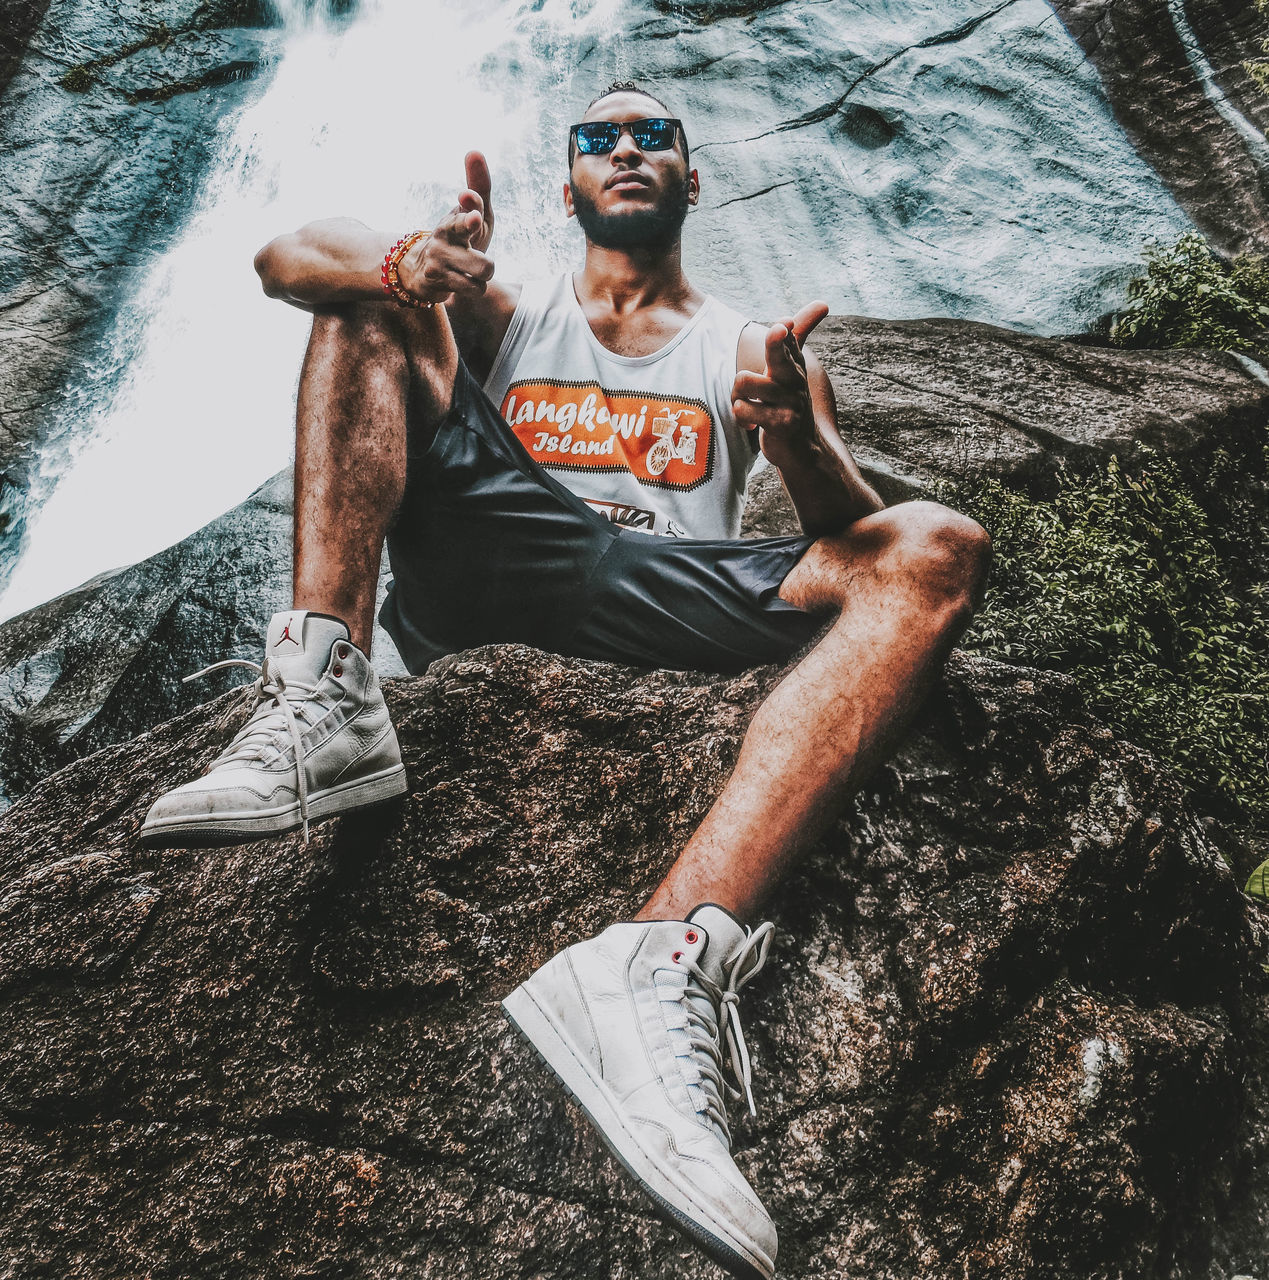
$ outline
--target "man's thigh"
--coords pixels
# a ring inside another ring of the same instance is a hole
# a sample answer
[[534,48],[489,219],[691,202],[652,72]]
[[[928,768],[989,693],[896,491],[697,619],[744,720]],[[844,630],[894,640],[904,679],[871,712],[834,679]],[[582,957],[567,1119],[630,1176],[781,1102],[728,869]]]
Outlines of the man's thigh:
[[826,611],[804,609],[781,598],[781,585],[815,541],[805,536],[730,540],[672,539],[623,530],[592,577],[588,610],[567,642],[567,652],[576,656],[647,666],[730,673],[759,665],[786,662],[818,634],[826,618]]
[[456,372],[450,409],[434,424],[411,412],[407,426],[407,471],[404,497],[388,533],[387,544],[394,580],[380,618],[410,671],[422,671],[438,656],[482,644],[518,642],[560,652],[589,605],[588,583],[616,534],[612,525],[542,470],[523,447],[461,361]]

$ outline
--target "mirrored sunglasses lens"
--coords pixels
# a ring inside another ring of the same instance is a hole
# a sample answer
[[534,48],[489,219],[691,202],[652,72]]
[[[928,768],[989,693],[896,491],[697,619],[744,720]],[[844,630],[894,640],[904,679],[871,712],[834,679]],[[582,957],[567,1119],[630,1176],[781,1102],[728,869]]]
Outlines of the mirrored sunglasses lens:
[[621,131],[615,125],[596,122],[579,126],[576,135],[579,150],[585,154],[601,154],[612,150]]
[[631,130],[640,149],[651,150],[668,149],[673,146],[675,133],[674,126],[664,119],[650,119]]

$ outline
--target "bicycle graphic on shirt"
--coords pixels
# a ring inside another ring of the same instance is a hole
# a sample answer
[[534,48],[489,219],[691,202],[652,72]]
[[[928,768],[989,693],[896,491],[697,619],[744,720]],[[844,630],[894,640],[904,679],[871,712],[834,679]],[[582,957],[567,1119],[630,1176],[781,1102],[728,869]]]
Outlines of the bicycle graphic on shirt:
[[[672,412],[668,406],[662,406],[660,416],[654,417],[651,423],[651,432],[658,438],[646,455],[646,467],[649,475],[661,475],[672,460],[678,460],[690,465],[695,462],[698,433],[692,429],[691,424],[680,424],[679,419],[685,414],[693,414],[697,411],[685,408]],[[681,437],[676,445],[674,438],[677,430]]]

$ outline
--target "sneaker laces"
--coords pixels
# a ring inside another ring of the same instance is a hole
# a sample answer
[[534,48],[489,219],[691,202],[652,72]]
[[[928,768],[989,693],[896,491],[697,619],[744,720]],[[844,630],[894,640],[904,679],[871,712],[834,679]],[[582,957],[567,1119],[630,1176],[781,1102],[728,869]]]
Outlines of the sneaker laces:
[[[687,1016],[687,1042],[676,1056],[689,1058],[698,1070],[704,1106],[696,1108],[719,1126],[730,1146],[731,1136],[723,1101],[724,1094],[734,1100],[745,1096],[751,1116],[757,1116],[751,1085],[751,1063],[739,1015],[739,990],[765,966],[775,925],[767,921],[751,932],[724,965],[725,986],[712,980],[696,962],[683,957],[675,968],[691,975],[682,987],[658,984],[658,994],[663,1003],[680,1003]],[[730,1067],[740,1089],[733,1087],[724,1077],[724,1064]]]
[[257,679],[247,687],[253,707],[250,718],[227,748],[211,762],[209,771],[229,764],[263,759],[268,748],[274,746],[278,728],[268,722],[279,708],[283,714],[294,750],[303,844],[309,843],[308,792],[304,749],[296,715],[287,696],[289,689],[310,697],[315,691],[309,686],[297,683],[288,685],[280,672],[269,669],[267,657],[262,664],[246,659],[232,659],[220,661],[183,678],[182,682],[187,683],[223,668],[241,665],[257,673]]

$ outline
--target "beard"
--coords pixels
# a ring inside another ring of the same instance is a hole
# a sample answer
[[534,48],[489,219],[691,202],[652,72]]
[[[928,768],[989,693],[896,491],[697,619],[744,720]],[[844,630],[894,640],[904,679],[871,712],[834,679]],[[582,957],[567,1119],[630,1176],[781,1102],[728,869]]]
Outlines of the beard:
[[623,251],[637,249],[665,251],[677,241],[688,212],[689,174],[684,174],[681,181],[668,188],[659,202],[651,206],[642,204],[632,205],[618,212],[602,213],[591,199],[575,186],[572,190],[574,213],[587,239],[599,248]]

